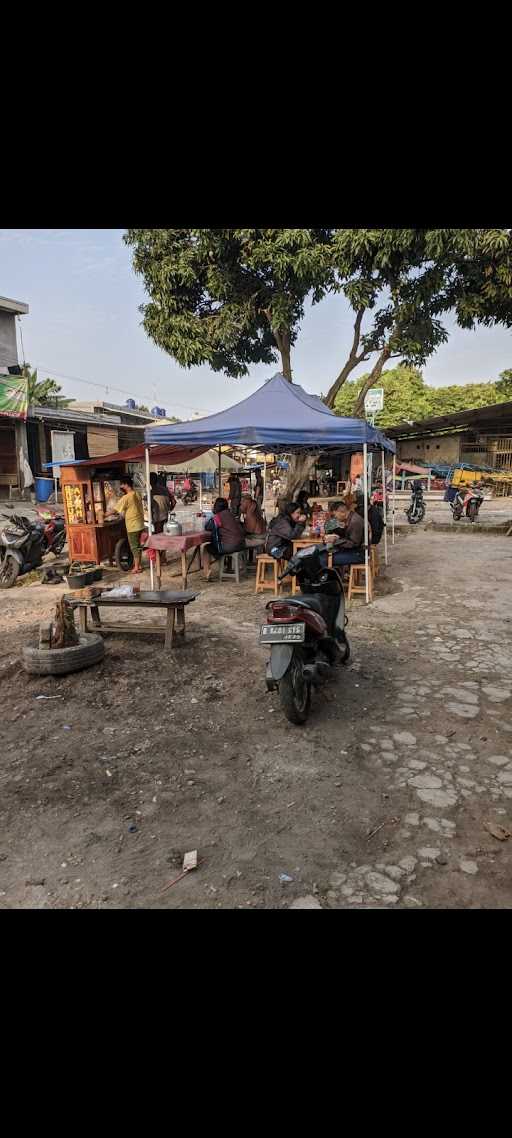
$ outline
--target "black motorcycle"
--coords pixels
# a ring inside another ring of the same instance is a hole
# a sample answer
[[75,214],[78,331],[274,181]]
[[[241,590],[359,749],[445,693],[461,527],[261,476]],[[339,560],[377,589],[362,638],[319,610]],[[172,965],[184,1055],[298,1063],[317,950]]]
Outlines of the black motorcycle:
[[416,481],[412,484],[411,493],[411,503],[406,512],[407,519],[410,524],[416,524],[421,522],[425,515],[426,509],[423,497],[423,487],[421,481]]
[[279,690],[281,704],[288,720],[295,724],[302,724],[306,721],[310,708],[312,686],[319,686],[331,675],[337,663],[346,664],[350,657],[350,646],[344,629],[348,621],[345,615],[344,594],[341,575],[336,569],[325,569],[320,555],[329,547],[312,546],[299,551],[290,559],[280,581],[288,575],[297,576],[302,595],[272,600],[267,605],[267,623],[261,626],[259,643],[270,646],[271,652],[266,671],[267,690]]
[[0,588],[9,588],[13,586],[18,576],[25,574],[42,565],[44,534],[45,527],[44,522],[35,522],[13,513],[12,516],[2,515],[7,520],[8,524],[0,533]]

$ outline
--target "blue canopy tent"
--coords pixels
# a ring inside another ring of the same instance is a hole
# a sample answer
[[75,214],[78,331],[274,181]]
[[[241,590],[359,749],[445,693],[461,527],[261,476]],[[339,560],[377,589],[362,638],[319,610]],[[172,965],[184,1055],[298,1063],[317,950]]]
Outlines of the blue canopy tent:
[[[332,454],[363,450],[365,514],[365,562],[368,570],[368,521],[367,464],[368,452],[381,451],[384,467],[384,451],[396,454],[396,444],[362,419],[340,417],[327,407],[318,396],[309,394],[298,385],[287,381],[279,372],[262,385],[256,392],[226,410],[200,419],[181,423],[150,426],[145,430],[145,443],[147,448],[153,444],[209,447],[227,445],[241,445],[288,453],[318,453],[326,451]],[[387,534],[385,529],[385,558],[387,563]],[[367,571],[367,598],[368,602],[368,575]]]
[[369,450],[384,449],[395,454],[396,445],[363,419],[339,417],[323,403],[318,396],[308,394],[297,384],[289,383],[279,372],[247,398],[223,411],[204,418],[181,423],[147,427],[145,431],[145,442],[149,444],[195,446],[241,445],[264,448],[284,452],[336,450],[341,451],[362,449],[365,443]]

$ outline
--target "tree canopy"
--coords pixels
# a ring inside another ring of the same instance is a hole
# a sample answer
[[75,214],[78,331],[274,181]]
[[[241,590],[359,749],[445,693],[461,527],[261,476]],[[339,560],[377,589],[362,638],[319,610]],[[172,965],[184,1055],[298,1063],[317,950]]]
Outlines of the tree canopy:
[[280,352],[283,373],[291,380],[291,352],[304,312],[304,301],[309,294],[315,303],[322,298],[333,279],[330,244],[331,231],[307,229],[129,229],[123,239],[133,250],[133,267],[142,277],[150,300],[141,307],[144,328],[152,340],[185,367],[207,363],[214,371],[223,371],[232,378],[248,374],[250,364],[275,362]]
[[[461,385],[451,385],[437,388],[426,384],[419,369],[406,365],[399,365],[395,368],[383,370],[378,384],[384,388],[384,409],[375,416],[375,425],[384,428],[407,420],[418,421],[431,416],[446,414],[501,402],[512,399],[512,369],[502,372],[499,380]],[[342,416],[350,416],[356,399],[368,376],[363,375],[345,384],[336,397],[335,412]]]
[[[292,378],[291,352],[297,338],[307,297],[317,304],[327,292],[344,293],[354,312],[354,339],[340,371],[325,398],[332,407],[338,392],[358,364],[374,359],[366,384],[373,385],[389,359],[399,358],[402,363],[421,367],[447,336],[442,317],[452,310],[462,328],[501,323],[512,327],[512,242],[510,229],[318,229],[128,229],[123,240],[131,247],[134,269],[143,279],[149,300],[141,307],[145,331],[184,368],[206,363],[216,371],[235,377],[247,374],[252,363],[273,364],[280,353],[283,375]],[[354,413],[363,414],[364,384],[357,394]]]

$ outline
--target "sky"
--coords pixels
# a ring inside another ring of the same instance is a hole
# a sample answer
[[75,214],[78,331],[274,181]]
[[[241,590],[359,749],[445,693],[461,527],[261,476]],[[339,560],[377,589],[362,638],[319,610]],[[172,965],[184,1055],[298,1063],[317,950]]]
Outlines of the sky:
[[[184,370],[149,340],[141,325],[139,306],[146,299],[141,279],[133,273],[129,248],[122,243],[122,229],[0,229],[0,295],[29,303],[30,313],[20,319],[24,357],[44,378],[48,375],[60,381],[64,394],[82,400],[102,399],[120,404],[130,397],[153,408],[155,404],[182,419],[219,410],[247,397],[280,367],[254,366],[248,377],[235,381],[204,366]],[[345,362],[351,344],[353,316],[345,298],[331,295],[315,306],[308,305],[292,359],[293,379],[314,394],[325,393]],[[451,319],[446,321],[449,338],[422,370],[427,383],[437,386],[497,379],[501,371],[512,366],[511,332],[501,328],[462,331]],[[363,364],[351,378],[369,369]],[[19,356],[23,359],[18,332]]]

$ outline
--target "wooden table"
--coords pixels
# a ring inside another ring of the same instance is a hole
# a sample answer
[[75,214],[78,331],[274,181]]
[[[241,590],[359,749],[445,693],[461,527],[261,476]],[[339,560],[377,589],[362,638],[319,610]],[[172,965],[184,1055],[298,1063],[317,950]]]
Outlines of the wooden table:
[[[156,553],[156,573],[158,590],[161,588],[161,552],[181,553],[182,588],[187,589],[187,578],[195,558],[199,553],[199,568],[201,568],[201,561],[200,550],[202,546],[211,543],[211,532],[204,530],[199,532],[174,536],[163,533],[150,535],[143,549],[154,549]],[[187,563],[186,552],[191,549],[195,550]]]
[[[318,537],[313,537],[308,539],[304,538],[298,539],[293,541],[293,556],[300,549],[312,546],[324,545],[325,543],[324,538]],[[292,595],[295,595],[299,591],[299,587],[296,576],[292,576]],[[332,568],[332,549],[328,554],[328,568]]]
[[[78,610],[80,632],[95,631],[102,633],[107,632],[149,634],[165,634],[165,649],[172,649],[175,634],[185,638],[185,607],[201,594],[192,590],[182,591],[161,590],[157,591],[142,591],[132,597],[109,597],[108,592],[89,599],[71,599],[68,603]],[[167,614],[166,625],[121,623],[107,624],[100,620],[99,607],[110,607],[133,608],[137,607],[154,608],[164,608]],[[91,609],[92,628],[88,629],[87,608]]]

